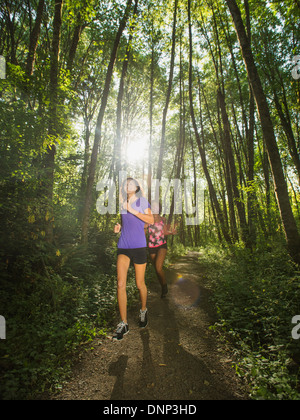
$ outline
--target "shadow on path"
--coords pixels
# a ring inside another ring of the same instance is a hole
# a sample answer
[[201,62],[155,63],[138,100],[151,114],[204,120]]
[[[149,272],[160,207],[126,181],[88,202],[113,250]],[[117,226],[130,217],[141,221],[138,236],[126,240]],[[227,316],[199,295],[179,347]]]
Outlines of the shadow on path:
[[191,252],[187,255],[179,258],[173,266],[166,271],[169,288],[169,293],[166,299],[160,299],[160,287],[156,278],[152,280],[148,286],[148,297],[149,323],[147,328],[142,330],[136,325],[140,306],[138,301],[128,313],[130,332],[121,342],[113,342],[109,337],[96,339],[91,350],[83,353],[81,359],[74,369],[72,377],[60,393],[51,399],[94,400],[178,400],[226,400],[248,399],[247,391],[232,367],[231,357],[218,341],[214,332],[208,328],[214,323],[213,311],[209,299],[210,292],[205,286],[203,279],[203,270],[198,261],[199,254]]
[[[160,298],[160,288],[155,280],[149,286],[148,308],[149,312],[149,325],[144,331],[134,327],[126,340],[136,340],[136,354],[128,354],[128,356],[120,356],[117,362],[110,363],[109,373],[117,378],[110,399],[173,400],[202,400],[206,399],[221,400],[246,399],[239,392],[237,379],[228,361],[222,362],[222,356],[218,352],[216,339],[208,329],[211,319],[206,310],[209,306],[207,296],[209,292],[199,284],[199,265],[196,256],[181,257],[172,270],[168,270],[169,297],[165,299]],[[137,309],[132,316],[136,316]],[[137,343],[141,344],[140,350]]]
[[117,379],[114,386],[110,399],[113,400],[118,399],[120,395],[122,395],[123,390],[124,386],[124,376],[128,361],[128,356],[122,355],[121,355],[118,360],[111,363],[109,367],[109,375],[114,376],[116,376]]

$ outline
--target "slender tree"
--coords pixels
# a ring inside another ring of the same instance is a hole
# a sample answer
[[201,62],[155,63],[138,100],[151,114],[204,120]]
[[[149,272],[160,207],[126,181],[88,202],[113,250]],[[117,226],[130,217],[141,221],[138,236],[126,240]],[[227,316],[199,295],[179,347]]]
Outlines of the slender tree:
[[[255,217],[255,205],[256,199],[255,194],[253,190],[254,174],[254,162],[255,158],[254,147],[254,135],[255,113],[255,103],[251,85],[249,82],[249,124],[245,124],[246,135],[247,145],[247,163],[248,161],[247,170],[247,185],[248,189],[247,191],[248,225],[248,243],[250,247],[254,246],[256,239],[255,225],[254,221]],[[250,15],[249,4],[248,0],[244,0],[246,14],[247,30],[247,34],[249,42],[251,46],[251,32]],[[243,116],[245,113],[243,110]]]
[[175,57],[176,36],[177,14],[178,4],[178,0],[174,0],[173,26],[172,37],[171,59],[169,77],[165,106],[163,111],[162,126],[161,140],[159,157],[157,171],[157,179],[161,180],[162,174],[162,165],[163,157],[165,149],[165,140],[166,124],[167,114],[169,106],[170,100],[173,80]]
[[[133,23],[130,27],[130,32],[124,60],[122,70],[119,87],[117,102],[116,130],[116,137],[115,141],[114,150],[113,163],[115,160],[115,172],[117,175],[116,181],[118,181],[118,174],[122,167],[122,139],[121,135],[122,123],[122,105],[124,93],[124,87],[128,69],[129,62],[131,57],[132,43],[135,28],[135,20]],[[134,21],[136,18],[138,7],[138,0],[135,0],[133,15]]]
[[248,75],[253,91],[265,141],[273,177],[275,187],[275,191],[279,207],[282,222],[286,238],[288,248],[291,255],[296,262],[300,264],[300,237],[289,199],[287,184],[285,179],[280,156],[276,140],[273,126],[267,101],[257,69],[251,47],[242,18],[240,10],[235,0],[226,0],[229,9],[234,23],[242,54],[246,67]]
[[98,152],[101,140],[101,132],[104,115],[107,104],[113,72],[114,64],[116,59],[118,47],[129,16],[132,3],[132,0],[128,0],[126,6],[124,15],[120,22],[112,50],[110,60],[107,71],[105,83],[99,112],[96,125],[94,141],[91,157],[91,161],[89,167],[89,171],[85,201],[83,213],[82,228],[82,243],[88,243],[88,230],[90,213],[92,202],[92,195],[96,171]]
[[29,48],[26,65],[26,73],[29,77],[33,72],[35,59],[36,55],[36,50],[40,33],[42,19],[45,2],[45,0],[40,0],[38,4],[36,15],[36,18],[34,27],[30,34],[30,41]]
[[50,64],[50,80],[49,95],[50,99],[49,112],[49,125],[48,134],[50,141],[46,151],[45,162],[45,197],[47,205],[47,209],[45,217],[46,219],[46,237],[49,242],[52,242],[53,236],[53,193],[54,171],[56,148],[56,144],[58,133],[57,124],[58,126],[58,87],[59,65],[59,56],[62,20],[62,16],[63,0],[55,0],[55,8],[53,24],[53,33]]
[[190,110],[192,122],[200,155],[202,163],[203,170],[208,184],[208,187],[212,204],[216,212],[218,221],[219,221],[223,235],[225,239],[228,243],[231,243],[231,239],[225,223],[223,214],[217,198],[216,192],[208,169],[207,161],[205,151],[201,143],[201,139],[198,130],[195,117],[193,101],[193,88],[192,84],[193,76],[193,55],[192,34],[191,11],[191,0],[188,0],[188,13],[189,35],[189,88]]

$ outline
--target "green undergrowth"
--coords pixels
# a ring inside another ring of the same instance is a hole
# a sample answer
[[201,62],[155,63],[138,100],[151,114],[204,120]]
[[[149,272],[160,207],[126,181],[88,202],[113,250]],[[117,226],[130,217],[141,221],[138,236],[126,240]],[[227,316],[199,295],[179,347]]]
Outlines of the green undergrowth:
[[213,328],[220,334],[221,338],[234,348],[236,362],[235,366],[237,374],[246,380],[250,388],[250,395],[251,399],[276,400],[298,400],[300,396],[299,379],[300,341],[292,338],[292,329],[296,327],[292,322],[293,317],[300,314],[300,270],[293,264],[282,246],[278,245],[252,252],[237,246],[231,249],[222,249],[212,247],[201,249],[200,261],[206,272],[206,278],[213,290],[213,298],[218,316],[218,321]]
[[[72,367],[79,352],[91,347],[95,338],[104,336],[114,328],[119,319],[116,292],[116,244],[101,235],[100,241],[94,241],[90,248],[78,245],[73,247],[67,246],[54,247],[42,244],[33,250],[22,250],[10,271],[6,269],[2,274],[0,303],[1,313],[6,319],[6,340],[0,340],[0,400],[23,400],[43,398],[51,393],[59,391],[63,382],[70,376]],[[127,284],[128,306],[135,303],[139,297],[135,282],[134,268],[130,266]],[[185,250],[182,246],[169,247],[166,266]],[[146,275],[147,282],[153,275],[153,268],[148,264]],[[103,242],[108,245],[103,248]]]
[[[60,248],[59,257],[54,249],[55,257],[60,261],[45,259],[40,267],[28,265],[26,273],[22,271],[22,278],[17,282],[8,277],[2,281],[1,304],[1,312],[6,318],[6,340],[0,340],[0,398],[6,400],[38,399],[50,392],[54,392],[60,389],[63,382],[70,375],[72,366],[80,349],[91,346],[94,339],[105,335],[111,328],[117,312],[115,263],[116,257],[114,249],[109,250],[99,258],[99,253],[77,246],[69,256],[67,249]],[[133,273],[130,269],[128,281],[128,292],[129,302],[135,297],[136,291]],[[19,265],[24,267],[23,260]]]

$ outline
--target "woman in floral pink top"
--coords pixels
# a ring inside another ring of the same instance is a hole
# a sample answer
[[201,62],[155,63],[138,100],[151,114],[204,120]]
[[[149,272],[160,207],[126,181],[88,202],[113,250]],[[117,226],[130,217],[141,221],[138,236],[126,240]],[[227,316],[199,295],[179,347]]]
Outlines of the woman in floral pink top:
[[168,289],[164,271],[163,269],[163,265],[167,252],[167,235],[175,234],[177,233],[175,229],[171,230],[167,228],[166,222],[166,218],[159,216],[159,204],[156,202],[152,202],[151,208],[154,218],[154,224],[146,224],[144,228],[148,228],[148,248],[151,259],[156,271],[157,276],[162,288],[162,292],[161,297],[165,297],[168,292]]

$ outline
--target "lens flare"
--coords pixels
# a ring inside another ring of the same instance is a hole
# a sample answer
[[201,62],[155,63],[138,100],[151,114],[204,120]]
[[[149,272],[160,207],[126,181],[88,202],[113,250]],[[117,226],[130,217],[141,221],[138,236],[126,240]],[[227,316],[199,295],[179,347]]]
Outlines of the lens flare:
[[179,306],[184,309],[191,309],[199,305],[200,301],[200,289],[196,282],[191,279],[185,277],[181,274],[177,274],[177,278],[172,288],[171,294],[175,304]]

